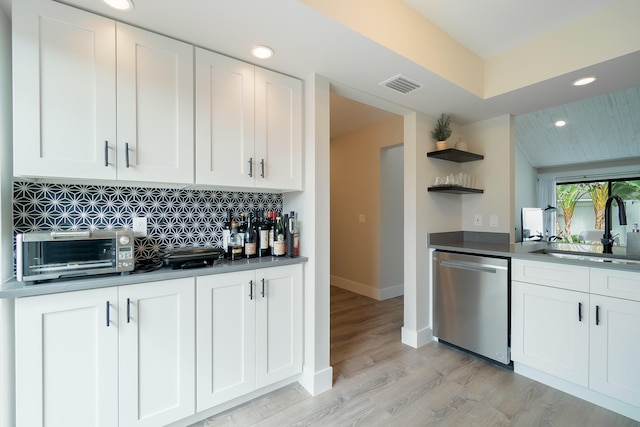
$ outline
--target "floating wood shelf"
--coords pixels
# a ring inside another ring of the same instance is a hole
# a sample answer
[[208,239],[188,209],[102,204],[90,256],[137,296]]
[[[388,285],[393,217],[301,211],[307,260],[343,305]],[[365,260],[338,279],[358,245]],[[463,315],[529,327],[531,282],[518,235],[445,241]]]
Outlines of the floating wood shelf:
[[484,193],[482,189],[464,187],[460,186],[452,185],[447,185],[443,186],[436,186],[428,187],[428,192],[437,192],[457,194],[479,194]]
[[482,160],[485,156],[473,153],[459,150],[452,148],[447,148],[449,149],[440,150],[427,153],[427,156],[439,159],[451,161],[460,163],[465,162],[480,160]]

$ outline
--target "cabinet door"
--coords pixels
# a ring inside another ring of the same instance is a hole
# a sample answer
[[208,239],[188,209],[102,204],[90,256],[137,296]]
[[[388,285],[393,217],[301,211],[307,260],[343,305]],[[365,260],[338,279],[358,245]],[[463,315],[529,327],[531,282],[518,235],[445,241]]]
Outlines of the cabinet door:
[[243,272],[197,277],[197,411],[201,411],[255,390],[255,271]]
[[30,176],[114,179],[116,175],[116,126],[115,25],[113,21],[50,1],[26,0],[13,3],[13,57],[14,175]]
[[255,75],[255,136],[256,187],[269,189],[292,190],[302,190],[302,81],[263,69],[256,68]]
[[193,171],[194,140],[193,127],[193,46],[139,29],[117,23],[117,64],[118,180],[145,181],[179,183],[194,183]]
[[588,309],[589,295],[584,293],[525,283],[512,280],[512,360],[588,388],[589,360],[589,314]]
[[228,186],[253,187],[257,164],[254,155],[254,66],[202,49],[196,49],[196,184]]
[[256,363],[256,377],[257,387],[265,386],[300,373],[302,369],[302,265],[293,265],[257,270],[256,331],[257,336]]
[[194,278],[179,279],[125,286],[119,288],[120,359],[119,394],[120,408],[120,427],[131,426],[163,426],[195,413],[195,359]]
[[[595,295],[591,295],[591,341],[590,388],[607,395],[636,406],[640,408],[640,367],[638,360],[640,353],[640,302]],[[598,313],[596,322],[596,309]]]
[[57,426],[74,427],[118,425],[118,339],[117,294],[116,287],[22,298],[16,300],[16,421],[18,426]]

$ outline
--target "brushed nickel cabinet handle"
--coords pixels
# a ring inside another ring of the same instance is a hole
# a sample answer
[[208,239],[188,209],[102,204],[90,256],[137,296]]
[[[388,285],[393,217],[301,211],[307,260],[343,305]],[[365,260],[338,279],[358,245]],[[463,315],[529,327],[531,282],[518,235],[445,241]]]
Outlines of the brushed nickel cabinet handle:
[[126,168],[128,168],[130,167],[129,150],[129,143],[125,143],[125,152]]

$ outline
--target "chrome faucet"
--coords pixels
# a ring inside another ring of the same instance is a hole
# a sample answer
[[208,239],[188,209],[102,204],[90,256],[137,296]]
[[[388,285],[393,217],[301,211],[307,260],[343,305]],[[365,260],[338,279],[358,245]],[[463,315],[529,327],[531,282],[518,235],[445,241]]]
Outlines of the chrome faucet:
[[611,206],[614,199],[617,203],[618,207],[619,221],[619,225],[627,225],[626,213],[623,200],[619,195],[615,194],[609,196],[606,202],[604,219],[605,225],[604,234],[601,242],[603,245],[603,253],[612,254],[613,239],[611,235]]

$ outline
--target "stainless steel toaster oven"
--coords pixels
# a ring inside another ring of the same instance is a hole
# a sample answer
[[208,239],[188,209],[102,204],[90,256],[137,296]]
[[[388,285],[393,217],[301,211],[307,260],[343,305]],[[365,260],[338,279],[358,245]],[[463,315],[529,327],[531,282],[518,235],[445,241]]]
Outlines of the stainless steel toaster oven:
[[64,231],[32,232],[16,235],[16,277],[18,281],[35,282],[45,280],[95,275],[113,273],[124,273],[132,271],[135,267],[134,252],[134,238],[131,230],[106,230],[102,231]]

